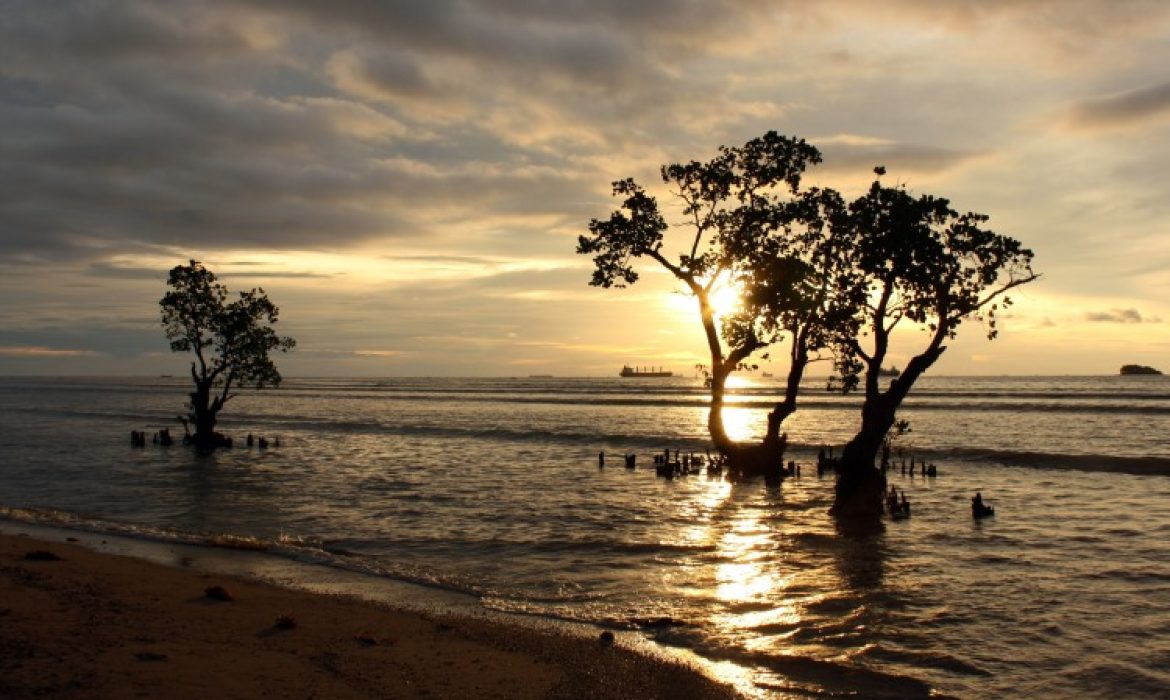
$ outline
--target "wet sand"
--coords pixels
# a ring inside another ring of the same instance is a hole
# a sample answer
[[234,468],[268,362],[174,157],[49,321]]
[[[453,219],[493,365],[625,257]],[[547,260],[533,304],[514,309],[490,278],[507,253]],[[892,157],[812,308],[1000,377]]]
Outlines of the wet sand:
[[67,542],[0,533],[0,698],[167,698],[639,698],[735,698],[740,696],[692,668],[590,638],[478,618],[453,618],[410,612],[345,597],[299,592],[258,582],[163,566],[127,557],[97,553]]

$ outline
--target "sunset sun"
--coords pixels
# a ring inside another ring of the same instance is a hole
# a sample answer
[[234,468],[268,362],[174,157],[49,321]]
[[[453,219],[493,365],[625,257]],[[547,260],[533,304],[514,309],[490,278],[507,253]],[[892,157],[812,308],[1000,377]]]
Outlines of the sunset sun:
[[739,286],[730,282],[723,282],[716,286],[710,296],[711,304],[718,318],[723,318],[740,310],[742,305],[741,290]]
[[[709,299],[717,319],[721,319],[740,310],[742,305],[741,289],[738,285],[725,281],[717,283],[710,294]],[[688,319],[698,311],[698,301],[693,295],[683,292],[668,295],[668,304],[674,311]]]

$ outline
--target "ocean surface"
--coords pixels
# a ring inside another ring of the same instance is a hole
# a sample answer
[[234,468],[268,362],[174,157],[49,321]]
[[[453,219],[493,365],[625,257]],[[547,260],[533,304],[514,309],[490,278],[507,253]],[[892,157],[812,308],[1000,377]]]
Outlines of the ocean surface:
[[[227,405],[219,428],[236,438],[236,448],[201,457],[183,446],[131,448],[130,430],[177,431],[188,388],[182,378],[0,378],[0,518],[169,542],[247,541],[266,546],[273,555],[458,594],[489,610],[597,624],[695,654],[709,671],[757,697],[1170,697],[1170,377],[1041,377],[953,378],[927,376],[903,407],[913,430],[896,442],[904,452],[937,465],[939,477],[903,476],[898,461],[888,477],[913,504],[913,517],[863,534],[838,532],[829,516],[833,474],[818,477],[812,463],[818,447],[842,445],[858,426],[858,399],[825,392],[821,380],[809,380],[801,409],[787,424],[791,457],[803,473],[776,486],[696,475],[668,480],[654,476],[652,458],[666,448],[705,453],[705,395],[699,379],[289,379],[280,389],[244,394]],[[740,383],[726,418],[733,437],[758,436],[780,379],[754,377]],[[996,516],[973,522],[968,499],[979,490]],[[279,447],[244,447],[247,433],[279,440]],[[623,469],[621,454],[637,454],[637,469]]]

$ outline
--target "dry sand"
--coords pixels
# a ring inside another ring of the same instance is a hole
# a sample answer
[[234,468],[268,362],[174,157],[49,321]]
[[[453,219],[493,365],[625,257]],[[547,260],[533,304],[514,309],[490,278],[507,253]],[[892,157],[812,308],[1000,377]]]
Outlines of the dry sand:
[[[347,598],[294,591],[256,582],[180,569],[93,551],[62,541],[48,541],[20,535],[0,535],[0,698],[310,698],[637,698],[734,698],[736,693],[687,667],[587,638],[480,619],[443,619]],[[220,601],[206,592],[219,585],[232,599]]]

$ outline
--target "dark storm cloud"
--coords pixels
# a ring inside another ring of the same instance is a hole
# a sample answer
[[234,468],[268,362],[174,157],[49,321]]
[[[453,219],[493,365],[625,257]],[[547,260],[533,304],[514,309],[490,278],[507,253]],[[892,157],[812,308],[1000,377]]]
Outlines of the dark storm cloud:
[[[397,52],[366,57],[362,71],[377,84],[397,90],[404,87],[415,90],[427,87],[427,81],[415,62],[403,58],[402,48],[433,57],[459,58],[481,67],[504,70],[493,79],[508,82],[519,77],[567,80],[582,85],[617,85],[660,73],[645,54],[632,48],[615,30],[625,33],[634,29],[629,24],[612,22],[612,14],[589,14],[581,3],[565,3],[577,11],[551,9],[557,4],[482,3],[435,0],[424,3],[403,0],[386,2],[351,0],[323,3],[304,0],[274,2],[255,0],[244,4],[276,12],[299,12],[316,24],[360,32],[370,44],[382,47],[393,46]],[[658,18],[666,26],[671,22],[665,13]],[[635,11],[630,17],[646,16]],[[610,22],[597,21],[609,17]]]
[[719,34],[754,13],[749,3],[572,1],[568,2],[271,2],[161,3],[146,1],[41,3],[11,2],[0,29],[0,125],[6,133],[0,152],[0,253],[16,261],[93,260],[122,250],[166,254],[189,248],[341,249],[379,239],[428,236],[439,226],[466,226],[506,215],[578,216],[595,189],[620,173],[596,172],[591,161],[655,140],[686,141],[690,116],[715,110],[723,90],[685,71],[686,62],[701,58]]
[[[279,230],[292,244],[315,238],[333,218],[305,209],[296,193],[283,190],[274,198],[274,177],[298,172],[305,163],[286,156],[299,145],[330,134],[320,116],[245,93],[227,92],[208,68],[215,63],[246,52],[248,43],[222,20],[194,16],[189,5],[160,8],[142,2],[96,3],[14,3],[0,28],[5,89],[0,91],[0,124],[7,134],[0,147],[0,208],[0,250],[8,256],[54,260],[103,254],[103,249],[198,243],[246,245]],[[358,229],[364,233],[384,223],[366,220]],[[266,216],[256,212],[282,203]],[[257,192],[258,181],[270,186]]]
[[55,0],[51,2],[30,2],[17,0],[3,3],[4,22],[0,25],[8,47],[1,55],[12,57],[29,50],[50,51],[59,57],[101,62],[114,60],[143,59],[154,61],[167,56],[184,56],[200,58],[209,53],[233,53],[246,50],[250,43],[231,22],[191,4],[175,3],[169,5],[121,0]]
[[881,142],[866,143],[832,142],[818,146],[821,150],[824,158],[821,168],[828,172],[856,175],[868,173],[874,166],[885,165],[895,177],[907,173],[935,173],[951,169],[987,154],[976,150],[933,146],[921,144]]
[[335,76],[342,80],[349,79],[354,80],[385,99],[408,97],[439,97],[439,89],[424,72],[417,61],[410,55],[400,52],[382,50],[370,55],[361,55],[351,52],[338,54],[330,64]]
[[1106,96],[1087,99],[1075,104],[1072,109],[1072,122],[1074,126],[1085,128],[1093,128],[1127,126],[1151,119],[1170,117],[1170,82],[1121,92]]
[[1150,317],[1144,316],[1137,308],[1130,308],[1126,309],[1115,309],[1105,312],[1086,312],[1085,319],[1091,322],[1131,324],[1152,323],[1160,323],[1161,319],[1154,317]]
[[[161,91],[132,107],[109,112],[0,106],[0,113],[10,130],[24,135],[0,145],[0,179],[9,184],[0,195],[5,212],[3,250],[74,248],[76,240],[92,238],[173,246],[189,245],[306,247],[341,246],[373,236],[411,233],[418,228],[411,215],[439,205],[481,206],[500,196],[499,211],[517,211],[556,208],[556,202],[571,197],[568,176],[554,172],[530,173],[506,168],[495,170],[410,169],[409,159],[397,160],[396,145],[363,140],[342,132],[334,119],[378,117],[377,113],[348,115],[351,104],[319,102],[277,103],[256,97],[230,98],[214,94]],[[520,193],[544,195],[526,201],[513,199]]]
[[[295,9],[315,21],[362,31],[390,43],[401,43],[413,47],[477,57],[521,56],[551,58],[554,65],[572,65],[574,61],[556,58],[558,54],[568,57],[580,55],[581,39],[592,37],[606,47],[615,45],[606,36],[639,37],[644,43],[698,37],[711,37],[713,33],[742,19],[758,3],[737,1],[675,0],[651,0],[633,3],[622,0],[485,0],[474,2],[459,0],[336,0],[326,3],[309,0],[242,0],[243,4],[282,12]],[[578,37],[578,41],[562,41],[567,37]]]
[[[362,45],[280,16],[256,18],[231,3],[208,5],[137,2],[57,3],[9,2],[0,29],[0,125],[6,135],[0,147],[0,251],[10,260],[36,261],[102,257],[112,251],[145,251],[192,247],[317,249],[344,247],[373,238],[425,234],[438,210],[448,219],[557,211],[561,202],[580,200],[578,180],[562,157],[504,140],[508,134],[461,116],[446,133],[404,115],[394,102],[378,108],[327,88],[328,59],[350,51],[363,75],[388,94],[439,95],[421,63],[433,55],[491,56],[500,69],[490,79],[523,84],[507,64],[542,63],[570,76],[592,75],[599,80],[632,62],[623,46],[598,35],[582,37],[568,27],[560,37],[511,35],[505,23],[431,3],[384,4],[338,3],[329,10],[333,26],[352,29],[359,22],[374,32],[393,26],[392,36],[409,37],[414,53],[390,50],[376,42]],[[268,38],[254,39],[247,27],[260,23]],[[317,20],[322,9],[313,3],[305,14]],[[424,160],[446,151],[447,160]]]

